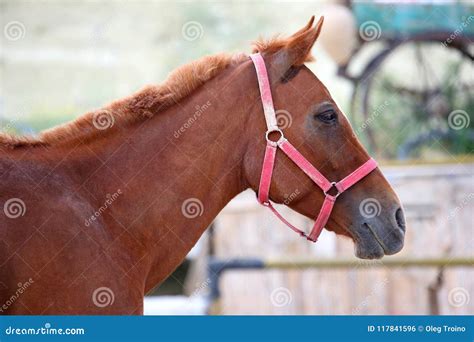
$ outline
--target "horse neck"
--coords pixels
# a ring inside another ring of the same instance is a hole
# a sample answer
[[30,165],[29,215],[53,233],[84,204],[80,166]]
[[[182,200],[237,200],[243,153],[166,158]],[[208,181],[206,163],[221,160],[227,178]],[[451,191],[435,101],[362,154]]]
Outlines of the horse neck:
[[243,101],[242,89],[249,88],[242,86],[237,66],[208,82],[194,93],[168,110],[158,113],[137,127],[113,136],[103,151],[96,151],[100,160],[107,160],[103,173],[97,172],[90,178],[98,192],[93,197],[99,199],[120,189],[122,194],[104,215],[110,215],[114,234],[122,236],[124,229],[133,236],[122,242],[134,251],[136,257],[150,273],[146,282],[147,290],[166,277],[179,264],[222,208],[236,195],[248,187],[242,174],[242,165],[248,142],[250,129],[246,128],[251,106],[255,107],[255,102]]

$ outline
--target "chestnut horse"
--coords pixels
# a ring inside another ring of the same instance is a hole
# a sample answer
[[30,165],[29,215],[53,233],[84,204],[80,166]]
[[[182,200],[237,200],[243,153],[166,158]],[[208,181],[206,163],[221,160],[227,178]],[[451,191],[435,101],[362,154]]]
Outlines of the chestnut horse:
[[[85,114],[73,122],[46,131],[35,137],[0,135],[0,203],[3,209],[0,213],[0,314],[142,314],[144,295],[167,277],[181,262],[222,208],[236,195],[249,188],[257,191],[265,146],[265,123],[254,66],[248,56],[222,54],[204,58],[175,70],[163,84],[148,87],[131,96],[114,102],[102,109]],[[290,37],[256,42],[254,50],[261,53],[267,66],[276,109],[291,113],[292,125],[284,129],[285,135],[300,152],[329,179],[338,180],[350,173],[370,158],[355,136],[347,119],[334,102],[326,88],[304,64],[311,59],[311,49],[321,31],[322,19],[315,26],[313,20]],[[404,219],[399,200],[380,170],[376,169],[338,198],[326,228],[354,239],[356,256],[363,258],[377,258],[398,252],[404,244]],[[324,194],[287,158],[278,153],[270,193],[271,199],[313,219],[321,206]],[[377,215],[365,215],[360,209],[362,202],[368,199],[376,201],[380,211]],[[286,193],[296,193],[289,202],[285,197]]]

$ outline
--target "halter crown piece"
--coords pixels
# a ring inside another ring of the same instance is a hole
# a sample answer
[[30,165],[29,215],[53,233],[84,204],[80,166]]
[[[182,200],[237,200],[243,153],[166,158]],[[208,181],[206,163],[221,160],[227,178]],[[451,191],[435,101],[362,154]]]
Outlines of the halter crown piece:
[[[337,197],[342,193],[358,182],[373,171],[377,166],[375,159],[370,159],[346,177],[338,182],[331,182],[327,179],[285,138],[283,132],[279,129],[275,113],[268,74],[263,57],[258,53],[250,55],[255,66],[264,113],[267,127],[267,131],[265,135],[267,141],[263,163],[258,193],[258,202],[267,207],[284,223],[294,231],[311,241],[316,242],[330,216]],[[302,230],[297,228],[287,221],[273,206],[270,201],[269,196],[270,186],[274,167],[277,148],[281,149],[324,193],[325,198],[309,236]],[[274,132],[280,133],[280,137],[277,142],[270,140],[269,135]],[[332,189],[338,192],[334,195],[331,195],[327,192]]]

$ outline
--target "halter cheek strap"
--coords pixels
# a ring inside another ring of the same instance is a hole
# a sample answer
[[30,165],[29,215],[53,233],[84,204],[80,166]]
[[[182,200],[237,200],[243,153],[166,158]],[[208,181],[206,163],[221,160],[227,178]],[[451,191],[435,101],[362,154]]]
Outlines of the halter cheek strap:
[[[280,220],[297,233],[311,241],[316,242],[330,216],[337,197],[370,173],[377,167],[376,160],[370,159],[346,177],[338,182],[331,182],[326,178],[284,137],[283,133],[278,127],[271,93],[271,89],[267,71],[263,57],[258,53],[250,56],[255,66],[267,128],[266,137],[267,143],[262,168],[258,193],[258,201],[263,205],[269,208]],[[286,156],[290,159],[322,190],[325,196],[322,206],[309,235],[291,224],[274,208],[269,199],[269,195],[276,155],[278,147],[282,150]],[[280,135],[278,141],[270,141],[269,134],[275,132]],[[331,195],[327,192],[332,189],[336,190],[336,195]]]

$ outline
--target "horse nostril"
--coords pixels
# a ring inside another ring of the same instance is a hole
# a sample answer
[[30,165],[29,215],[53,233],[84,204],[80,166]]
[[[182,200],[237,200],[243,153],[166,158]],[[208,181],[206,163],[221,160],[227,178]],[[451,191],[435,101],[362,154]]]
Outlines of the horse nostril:
[[401,208],[398,208],[395,214],[395,218],[398,226],[404,233],[406,228],[406,227],[404,214]]

